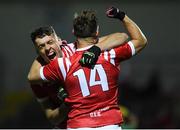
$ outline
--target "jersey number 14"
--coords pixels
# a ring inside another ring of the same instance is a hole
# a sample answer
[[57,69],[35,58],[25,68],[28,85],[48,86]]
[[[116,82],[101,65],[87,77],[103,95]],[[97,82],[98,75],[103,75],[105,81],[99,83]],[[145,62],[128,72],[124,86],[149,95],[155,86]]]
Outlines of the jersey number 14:
[[[95,65],[94,69],[91,69],[90,72],[90,79],[88,80],[89,82],[89,86],[86,78],[86,76],[83,69],[81,69],[77,70],[74,74],[73,72],[73,76],[77,76],[79,81],[80,86],[82,93],[82,94],[84,97],[90,95],[90,92],[88,86],[92,87],[93,86],[97,85],[101,85],[103,91],[105,91],[109,90],[107,79],[107,78],[104,68],[103,69],[102,65]],[[99,80],[97,82],[96,78],[96,74],[100,75],[99,76]]]

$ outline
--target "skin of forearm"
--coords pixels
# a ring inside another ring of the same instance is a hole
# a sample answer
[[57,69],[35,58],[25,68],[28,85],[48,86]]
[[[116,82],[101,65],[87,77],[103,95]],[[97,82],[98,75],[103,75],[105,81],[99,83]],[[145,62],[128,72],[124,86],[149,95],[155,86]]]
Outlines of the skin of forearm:
[[127,41],[128,37],[129,36],[125,33],[113,33],[115,34],[111,34],[107,36],[105,36],[101,38],[100,39],[98,43],[95,45],[98,46],[102,51],[109,50],[116,47],[121,45]]
[[122,23],[126,26],[125,27],[127,30],[129,34],[131,39],[134,40],[138,40],[141,44],[145,44],[147,41],[146,37],[145,36],[140,29],[136,24],[135,22],[134,22],[126,15],[122,22],[124,22]]

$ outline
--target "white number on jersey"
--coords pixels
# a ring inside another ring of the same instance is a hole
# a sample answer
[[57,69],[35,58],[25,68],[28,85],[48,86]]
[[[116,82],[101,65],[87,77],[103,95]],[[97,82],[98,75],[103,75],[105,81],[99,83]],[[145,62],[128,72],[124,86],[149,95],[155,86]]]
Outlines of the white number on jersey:
[[[103,91],[105,91],[109,90],[107,79],[107,77],[103,67],[101,66],[103,65],[95,65],[94,69],[91,69],[89,82],[89,86],[101,85]],[[73,72],[73,76],[77,76],[79,81],[80,86],[82,93],[82,94],[84,97],[90,95],[90,91],[89,90],[87,81],[86,76],[83,69],[80,69],[74,73]],[[96,74],[98,74],[100,79],[97,82],[96,79]]]

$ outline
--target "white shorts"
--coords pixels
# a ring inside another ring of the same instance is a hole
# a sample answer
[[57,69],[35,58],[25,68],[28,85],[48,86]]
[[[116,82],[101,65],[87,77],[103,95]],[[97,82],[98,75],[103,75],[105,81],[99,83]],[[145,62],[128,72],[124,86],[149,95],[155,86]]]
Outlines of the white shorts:
[[122,126],[116,125],[107,125],[107,126],[92,128],[74,128],[76,129],[71,128],[67,128],[67,130],[122,130],[121,127]]

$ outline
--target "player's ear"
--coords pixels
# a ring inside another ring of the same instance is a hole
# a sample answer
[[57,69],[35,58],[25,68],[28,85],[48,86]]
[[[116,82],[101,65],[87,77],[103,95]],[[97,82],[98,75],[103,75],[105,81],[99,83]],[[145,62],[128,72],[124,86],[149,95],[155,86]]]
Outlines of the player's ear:
[[72,33],[74,36],[74,29],[72,29]]
[[99,26],[98,24],[96,31],[96,36],[100,35],[99,34]]

